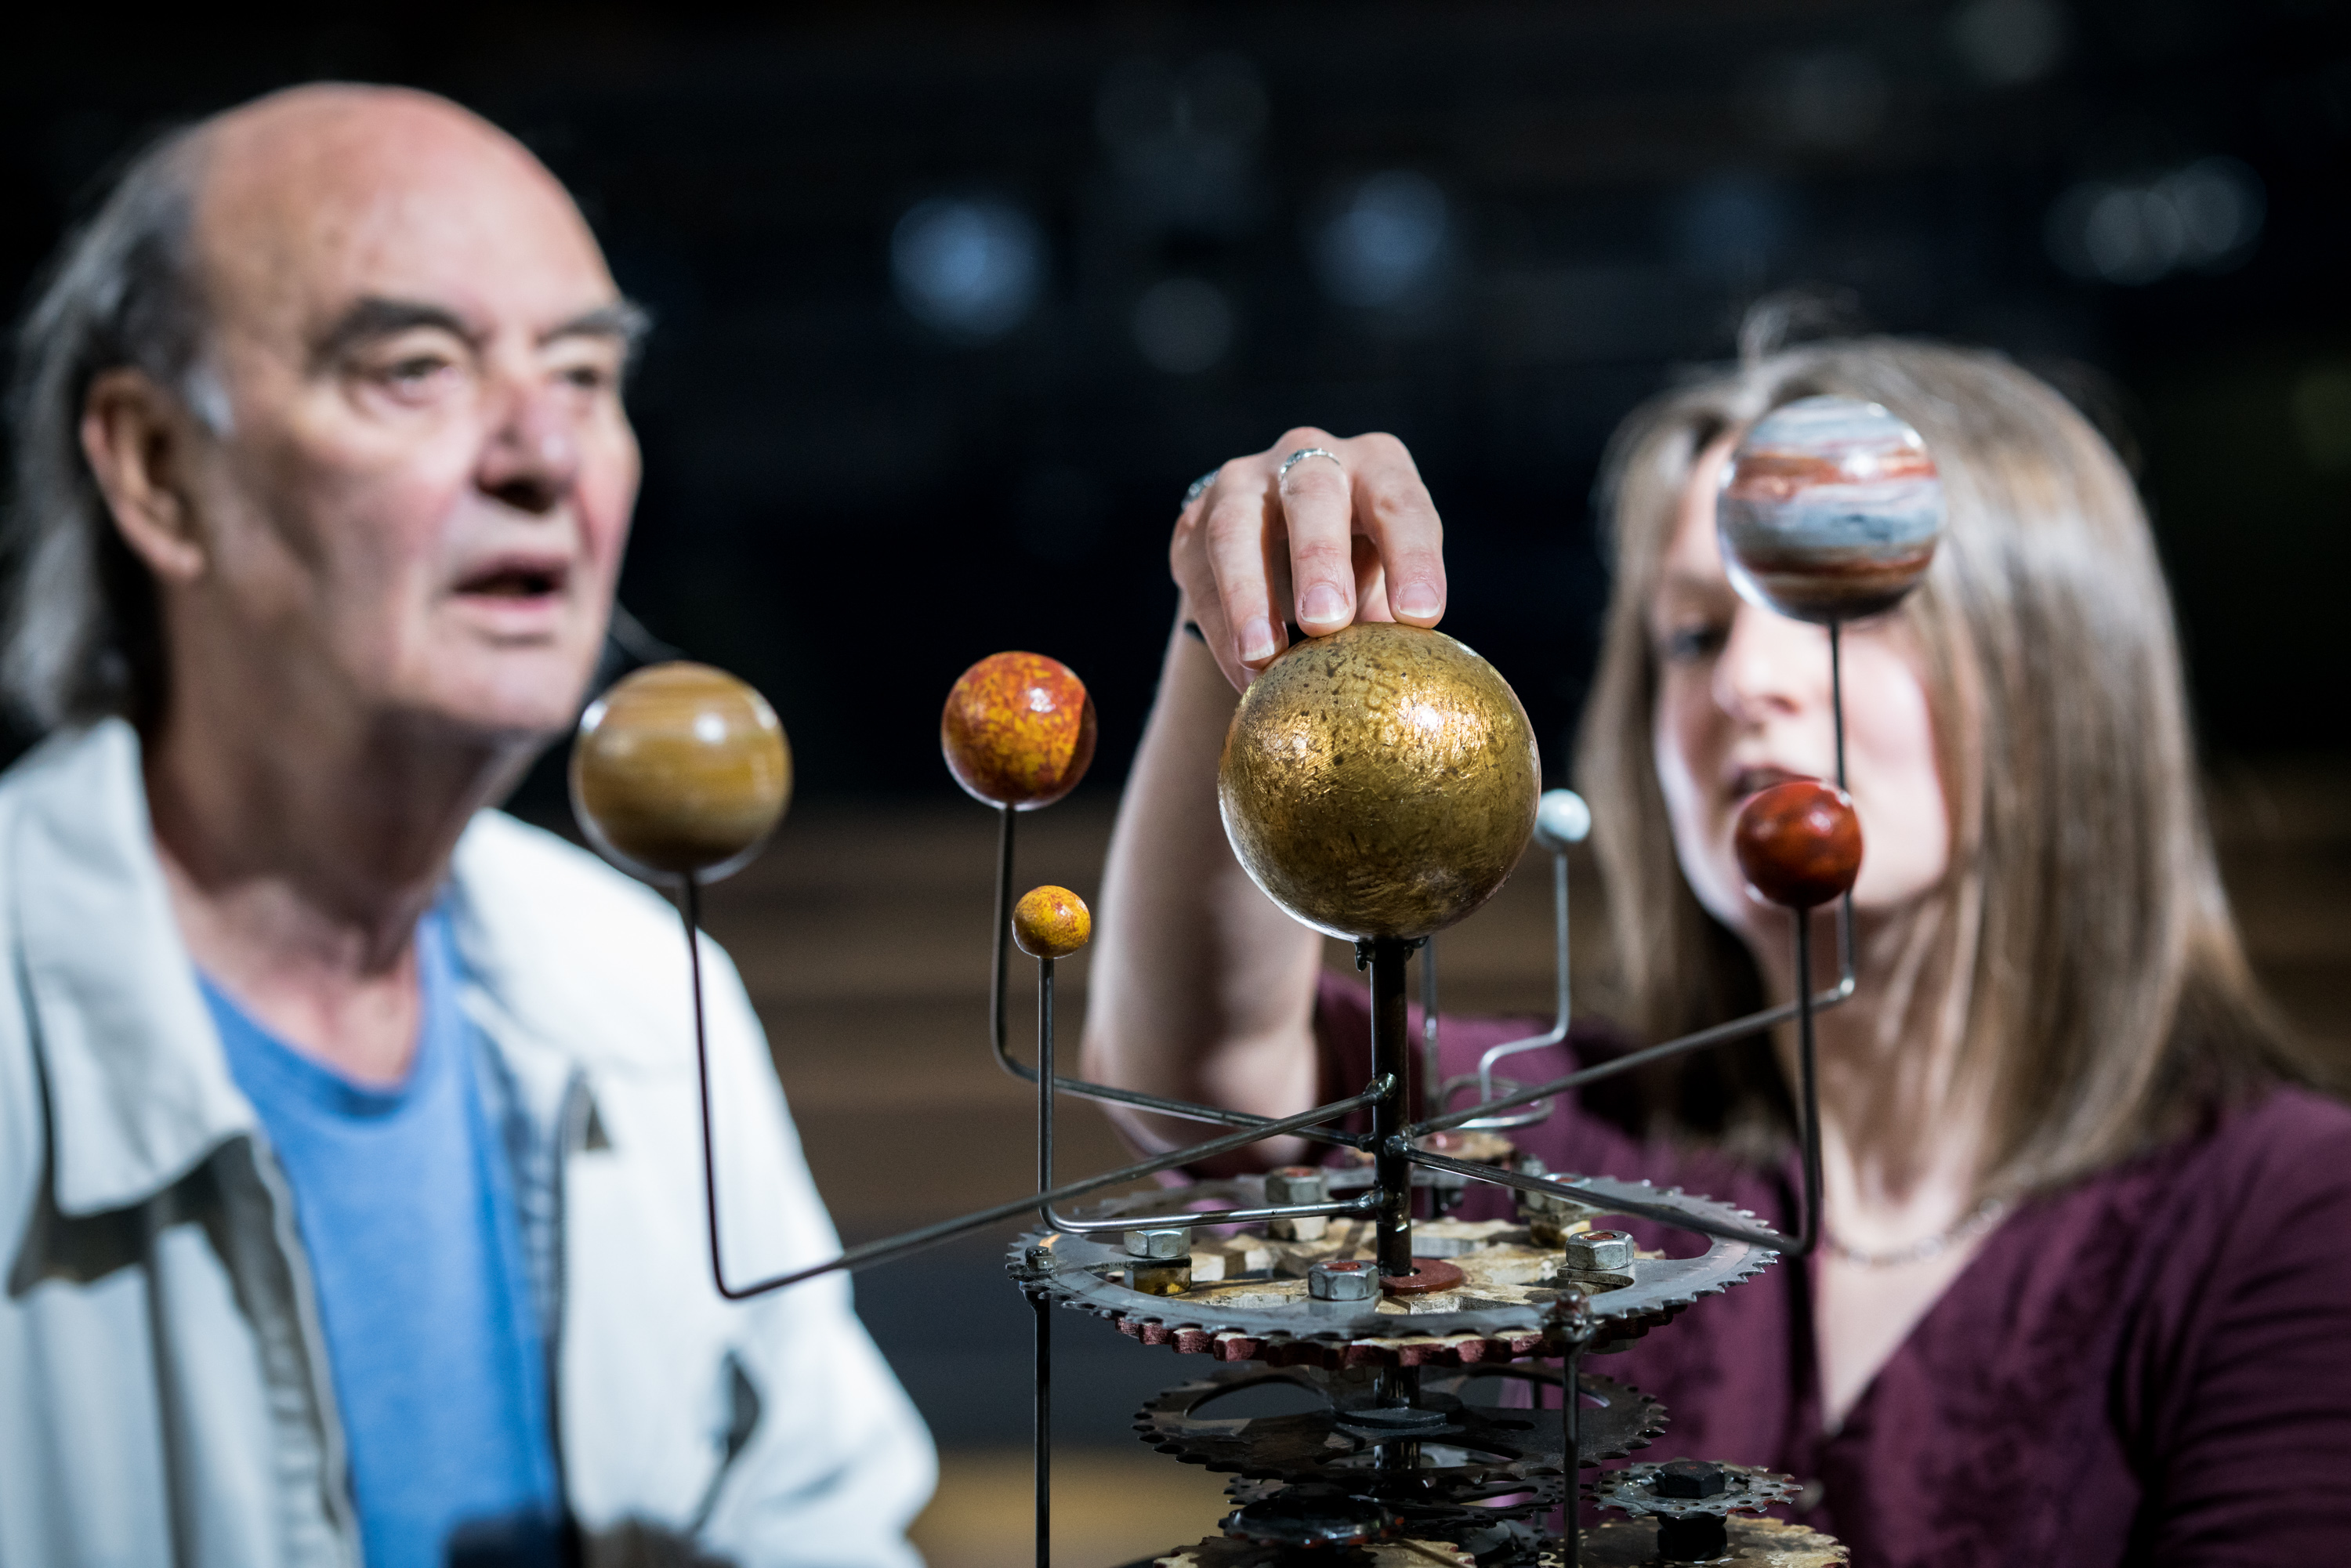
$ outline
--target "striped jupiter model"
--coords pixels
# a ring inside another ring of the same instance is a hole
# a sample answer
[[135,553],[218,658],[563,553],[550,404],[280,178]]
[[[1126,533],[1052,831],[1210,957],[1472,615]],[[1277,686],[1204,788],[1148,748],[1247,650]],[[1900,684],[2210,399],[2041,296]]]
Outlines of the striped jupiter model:
[[1876,613],[1896,603],[1928,570],[1941,533],[1945,509],[1942,482],[1922,439],[1907,423],[1876,403],[1840,396],[1814,396],[1776,408],[1752,428],[1727,466],[1718,508],[1719,528],[1729,575],[1745,597],[1793,618],[1813,622],[1840,622]]

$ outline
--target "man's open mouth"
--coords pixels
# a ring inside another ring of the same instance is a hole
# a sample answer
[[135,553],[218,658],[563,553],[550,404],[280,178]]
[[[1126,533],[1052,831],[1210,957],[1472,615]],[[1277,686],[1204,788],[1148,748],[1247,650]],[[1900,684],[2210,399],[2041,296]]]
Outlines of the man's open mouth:
[[526,601],[559,595],[565,587],[566,569],[559,564],[500,562],[460,580],[456,591],[462,595],[506,601]]

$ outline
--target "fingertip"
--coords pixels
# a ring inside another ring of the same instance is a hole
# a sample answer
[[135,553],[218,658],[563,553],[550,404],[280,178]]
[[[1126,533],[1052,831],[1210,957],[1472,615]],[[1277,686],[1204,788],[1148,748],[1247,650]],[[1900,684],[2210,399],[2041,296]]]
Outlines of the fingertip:
[[1391,609],[1398,619],[1422,624],[1433,624],[1441,617],[1444,608],[1443,593],[1436,585],[1424,580],[1416,580],[1399,585],[1391,598]]
[[1298,609],[1300,625],[1311,635],[1326,634],[1343,628],[1353,618],[1354,606],[1351,596],[1332,583],[1319,582],[1309,586],[1301,598]]
[[1274,657],[1278,651],[1270,621],[1262,616],[1252,618],[1244,623],[1238,643],[1238,652],[1243,664],[1252,668],[1260,668]]

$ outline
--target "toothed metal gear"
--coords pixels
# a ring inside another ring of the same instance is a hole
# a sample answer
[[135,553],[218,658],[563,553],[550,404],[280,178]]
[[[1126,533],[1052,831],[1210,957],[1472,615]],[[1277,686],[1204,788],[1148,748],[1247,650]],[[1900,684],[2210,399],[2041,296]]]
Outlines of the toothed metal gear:
[[[1549,1484],[1496,1503],[1468,1506],[1379,1500],[1382,1509],[1395,1521],[1395,1542],[1447,1548],[1469,1564],[1530,1565],[1549,1531],[1542,1516],[1557,1513],[1562,1495],[1555,1484]],[[1247,1508],[1269,1511],[1289,1496],[1325,1490],[1313,1488],[1290,1489],[1270,1481],[1240,1481],[1227,1489],[1228,1497],[1243,1507],[1223,1521],[1227,1531]],[[1384,1564],[1395,1560],[1375,1553],[1368,1557],[1317,1556],[1315,1562]],[[1408,1554],[1405,1560],[1415,1568],[1426,1568],[1426,1554]],[[1279,1558],[1281,1564],[1295,1564],[1297,1558]]]
[[1728,1464],[1710,1465],[1725,1481],[1722,1490],[1707,1497],[1661,1495],[1656,1487],[1659,1475],[1672,1461],[1638,1463],[1604,1475],[1585,1487],[1588,1497],[1598,1506],[1615,1509],[1637,1518],[1679,1519],[1704,1516],[1725,1518],[1736,1512],[1754,1512],[1792,1502],[1802,1489],[1792,1477],[1759,1469]]
[[[1144,1405],[1135,1429],[1157,1450],[1210,1469],[1295,1484],[1339,1483],[1387,1499],[1462,1503],[1518,1492],[1562,1476],[1560,1416],[1541,1409],[1468,1404],[1459,1391],[1475,1379],[1491,1377],[1556,1386],[1560,1375],[1549,1368],[1511,1365],[1425,1377],[1407,1411],[1384,1407],[1373,1374],[1304,1367],[1234,1369],[1171,1388]],[[1585,1464],[1618,1458],[1654,1441],[1667,1422],[1656,1400],[1610,1379],[1586,1375],[1578,1380],[1585,1396],[1579,1433]],[[1217,1403],[1250,1390],[1286,1385],[1324,1401],[1323,1408],[1284,1415],[1221,1417],[1212,1413]],[[1382,1469],[1383,1449],[1405,1441],[1416,1445],[1411,1469]]]
[[[1015,1242],[1008,1269],[1025,1289],[1109,1319],[1132,1337],[1225,1360],[1326,1366],[1480,1364],[1557,1351],[1546,1342],[1543,1316],[1564,1285],[1583,1291],[1603,1333],[1594,1349],[1635,1338],[1705,1296],[1720,1293],[1775,1262],[1778,1253],[1749,1243],[1712,1239],[1703,1253],[1685,1258],[1641,1257],[1623,1274],[1562,1275],[1559,1250],[1534,1246],[1523,1229],[1498,1221],[1475,1226],[1445,1220],[1447,1260],[1465,1273],[1459,1288],[1413,1297],[1344,1303],[1310,1300],[1304,1275],[1313,1260],[1372,1256],[1370,1222],[1337,1218],[1311,1243],[1273,1239],[1255,1227],[1208,1228],[1206,1214],[1194,1239],[1192,1286],[1173,1296],[1130,1290],[1121,1278],[1127,1260],[1115,1231],[1082,1234],[1035,1231]],[[1264,1203],[1262,1178],[1250,1176],[1201,1183],[1175,1193],[1149,1190],[1095,1206],[1082,1218],[1167,1215],[1176,1203],[1259,1207]],[[1712,1199],[1616,1178],[1593,1177],[1583,1183],[1601,1214],[1611,1197],[1672,1209],[1718,1224],[1752,1225],[1754,1215]]]

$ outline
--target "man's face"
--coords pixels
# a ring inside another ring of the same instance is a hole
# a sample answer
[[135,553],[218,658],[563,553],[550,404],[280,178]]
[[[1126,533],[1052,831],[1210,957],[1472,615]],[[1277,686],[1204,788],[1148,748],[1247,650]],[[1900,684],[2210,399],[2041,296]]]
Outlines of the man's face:
[[226,121],[210,156],[197,206],[196,238],[214,328],[208,361],[225,392],[229,424],[194,465],[195,524],[205,552],[203,575],[172,597],[172,613],[202,616],[312,697],[486,737],[551,733],[571,719],[601,645],[639,477],[639,449],[619,399],[628,317],[586,225],[557,183],[519,148],[445,105],[399,94],[267,102]]

